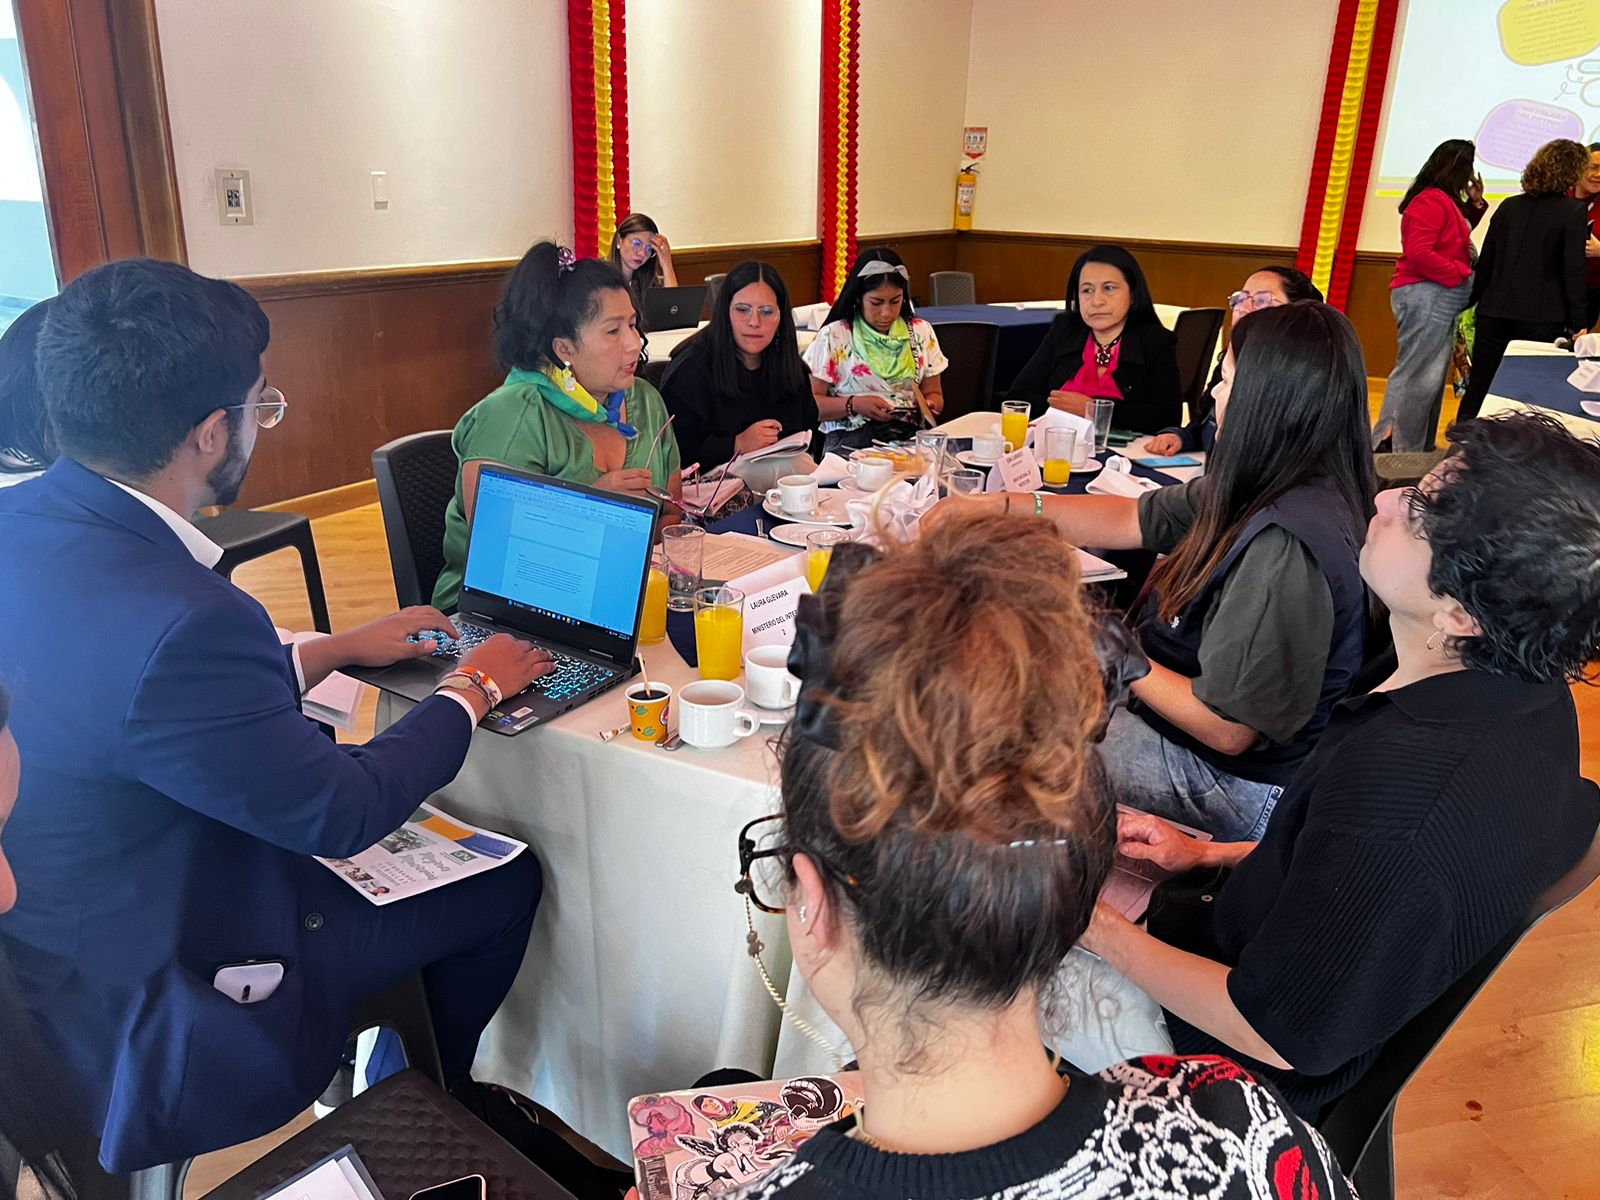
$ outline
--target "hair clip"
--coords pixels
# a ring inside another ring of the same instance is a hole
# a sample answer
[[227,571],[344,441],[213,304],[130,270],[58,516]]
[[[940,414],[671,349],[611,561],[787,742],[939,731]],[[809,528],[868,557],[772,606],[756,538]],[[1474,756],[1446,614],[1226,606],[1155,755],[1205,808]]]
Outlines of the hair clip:
[[566,273],[575,269],[577,259],[572,249],[563,245],[558,245],[557,254],[558,274]]

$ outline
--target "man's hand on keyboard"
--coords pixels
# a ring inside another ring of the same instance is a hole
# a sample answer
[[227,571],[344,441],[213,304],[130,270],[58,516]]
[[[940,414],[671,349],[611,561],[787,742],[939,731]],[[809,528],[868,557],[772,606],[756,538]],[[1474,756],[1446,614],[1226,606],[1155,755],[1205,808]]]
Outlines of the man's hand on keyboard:
[[413,606],[336,636],[342,656],[342,664],[367,667],[384,667],[403,660],[424,657],[434,652],[438,644],[428,636],[440,632],[455,637],[457,629],[440,611],[430,606]]
[[474,648],[460,660],[462,666],[481,670],[493,680],[507,699],[554,670],[552,655],[547,651],[505,634],[497,634]]

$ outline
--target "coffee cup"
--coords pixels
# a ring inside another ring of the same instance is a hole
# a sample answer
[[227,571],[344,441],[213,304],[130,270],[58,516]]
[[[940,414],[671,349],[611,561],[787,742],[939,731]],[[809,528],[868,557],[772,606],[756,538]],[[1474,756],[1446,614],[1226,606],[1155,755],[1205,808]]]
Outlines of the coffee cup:
[[789,647],[780,645],[755,647],[744,657],[745,683],[748,697],[752,703],[761,708],[777,710],[790,708],[796,701],[800,690],[800,680],[789,672],[787,666]]
[[895,473],[894,462],[886,456],[874,454],[860,454],[851,458],[849,468],[855,477],[857,485],[863,490],[874,491],[893,480]]
[[740,739],[754,734],[760,727],[759,717],[744,706],[745,690],[736,684],[725,681],[700,681],[684,686],[678,693],[679,735],[684,742],[697,748],[709,750],[727,747]]
[[668,712],[672,690],[663,684],[639,682],[629,687],[624,694],[629,708],[631,729],[634,737],[639,740],[658,744],[665,741],[668,733]]
[[1007,450],[1008,444],[997,426],[984,432],[976,434],[972,437],[971,455],[974,460],[985,465],[994,465]]
[[778,486],[767,492],[767,502],[778,506],[783,512],[793,515],[805,515],[814,512],[818,503],[818,490],[815,478],[808,475],[790,475],[778,479]]

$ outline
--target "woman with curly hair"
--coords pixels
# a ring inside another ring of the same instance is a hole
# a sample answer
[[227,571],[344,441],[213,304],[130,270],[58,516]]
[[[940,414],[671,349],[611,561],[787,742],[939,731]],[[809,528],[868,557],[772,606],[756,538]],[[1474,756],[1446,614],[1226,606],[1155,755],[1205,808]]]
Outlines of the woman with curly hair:
[[1474,346],[1469,384],[1460,406],[1459,419],[1476,418],[1510,340],[1521,339],[1547,342],[1584,329],[1586,300],[1585,249],[1588,233],[1585,205],[1568,194],[1590,169],[1589,151],[1577,142],[1559,138],[1539,147],[1522,172],[1522,193],[1502,201],[1492,217],[1474,273],[1470,302],[1476,306]]
[[1081,942],[1161,1005],[1177,1052],[1226,1054],[1275,1084],[1299,1114],[1313,1121],[1368,1069],[1384,1042],[1466,973],[1586,854],[1600,821],[1600,790],[1580,776],[1578,724],[1568,683],[1584,677],[1600,651],[1600,445],[1579,441],[1550,418],[1524,414],[1452,428],[1453,451],[1418,487],[1381,492],[1361,556],[1362,575],[1389,612],[1397,667],[1373,692],[1340,703],[1317,746],[1277,805],[1260,843],[1198,842],[1151,814],[1124,814],[1119,824],[1119,851],[1186,874],[1157,890],[1145,930],[1101,906]]

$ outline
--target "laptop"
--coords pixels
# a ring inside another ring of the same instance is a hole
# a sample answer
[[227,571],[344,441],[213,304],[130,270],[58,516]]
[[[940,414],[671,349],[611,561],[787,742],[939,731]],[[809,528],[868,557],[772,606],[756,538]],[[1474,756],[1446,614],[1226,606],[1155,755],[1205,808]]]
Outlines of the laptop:
[[706,285],[677,287],[653,287],[645,289],[643,295],[643,318],[645,329],[649,332],[695,327],[698,323],[708,290]]
[[552,652],[558,669],[514,697],[507,697],[481,724],[492,731],[510,736],[550,720],[627,681],[636,671],[637,634],[660,507],[654,498],[620,494],[498,465],[485,465],[480,472],[456,625],[460,640],[443,636],[435,655],[375,669],[346,669],[347,674],[416,702],[426,698],[469,650],[496,633],[507,633]]

